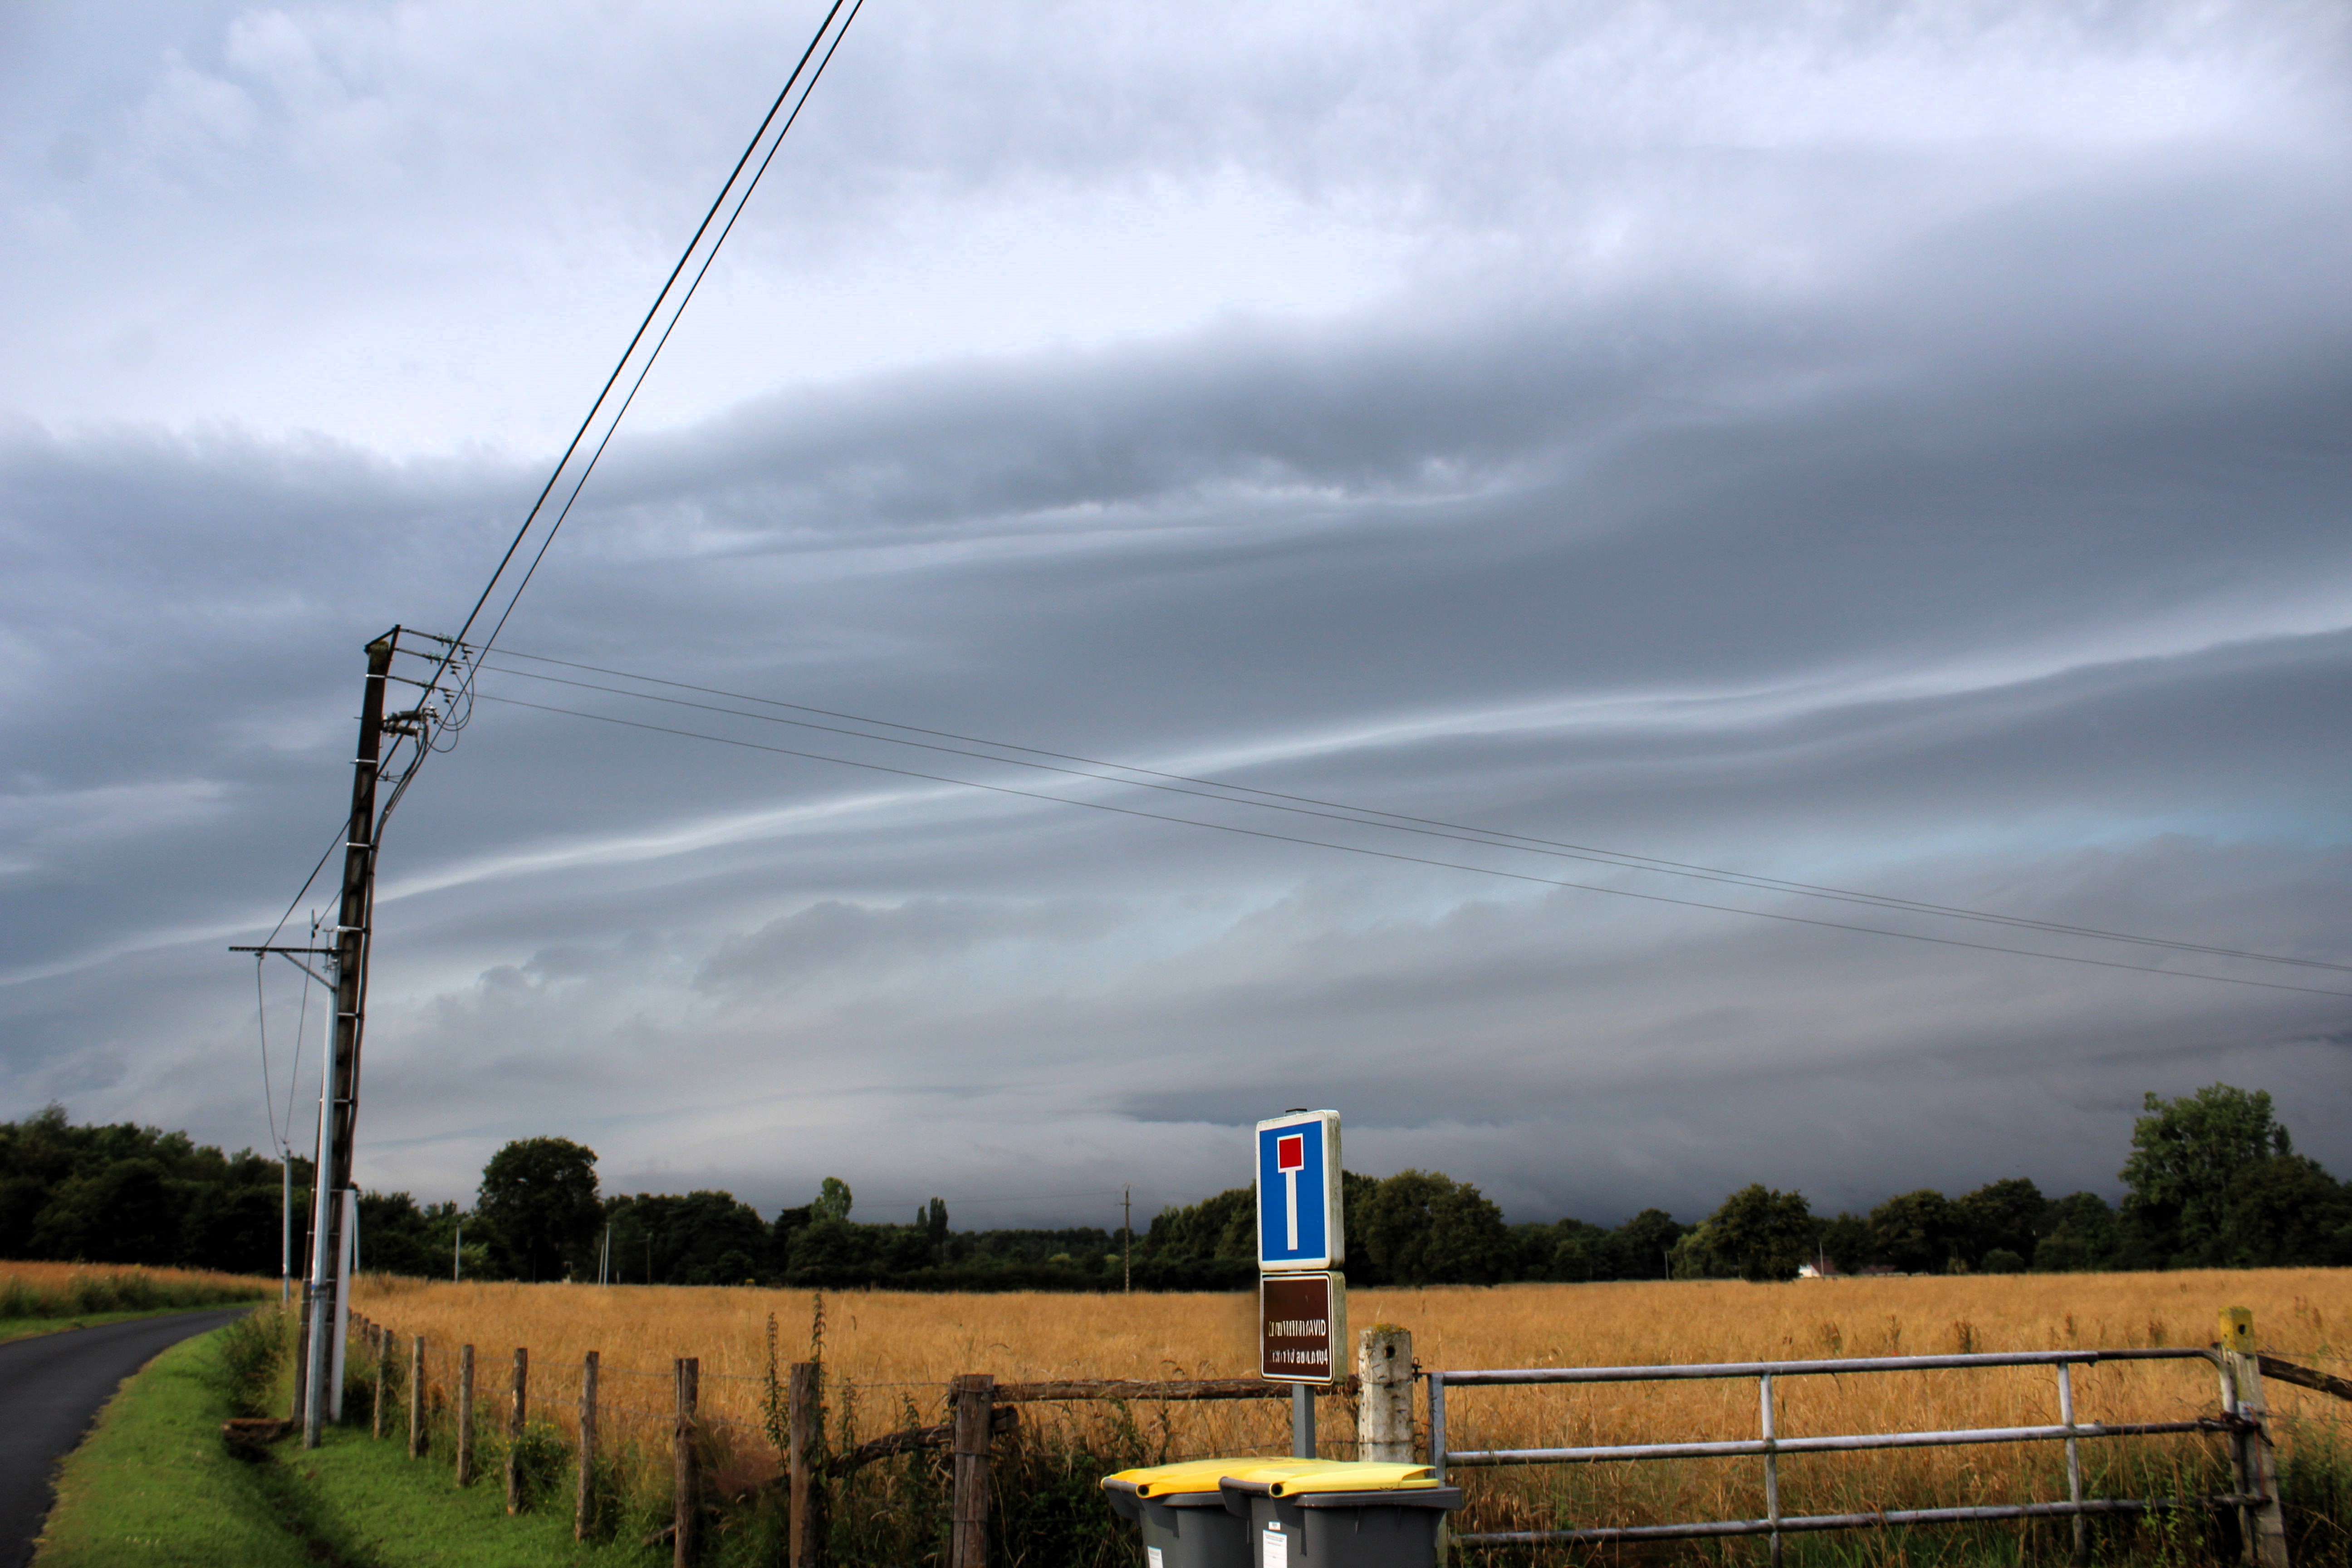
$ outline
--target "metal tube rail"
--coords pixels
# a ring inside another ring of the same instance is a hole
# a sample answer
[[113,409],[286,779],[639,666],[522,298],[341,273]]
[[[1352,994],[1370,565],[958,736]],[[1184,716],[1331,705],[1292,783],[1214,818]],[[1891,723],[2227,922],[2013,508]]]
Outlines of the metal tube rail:
[[1450,1537],[1456,1543],[1465,1545],[1538,1544],[1562,1542],[1598,1543],[1736,1536],[1876,1527],[2129,1513],[2183,1508],[2241,1508],[2265,1504],[2268,1499],[2251,1493],[2225,1493],[2143,1500],[2093,1500],[2078,1502],[1972,1506],[1830,1515],[1553,1531],[1463,1532]]
[[[2241,1477],[2232,1493],[2151,1500],[2084,1498],[2079,1442],[2084,1438],[2219,1433],[2242,1441],[2252,1425],[2230,1404],[2226,1385],[2222,1415],[2187,1421],[2112,1424],[2076,1420],[2071,1370],[2109,1362],[2202,1359],[2221,1367],[2217,1352],[2194,1346],[2118,1350],[2077,1350],[1664,1365],[1429,1371],[1430,1458],[1438,1482],[1444,1485],[1449,1468],[1761,1457],[1765,1466],[1766,1518],[1641,1526],[1463,1533],[1451,1538],[1464,1545],[1618,1542],[1769,1534],[1776,1568],[1784,1532],[2043,1518],[2073,1520],[2079,1563],[2086,1517],[2185,1508],[2241,1509],[2268,1505]],[[1542,1448],[1449,1451],[1446,1404],[1448,1385],[1487,1386],[1749,1379],[1759,1380],[1760,1436],[1754,1439]],[[1783,1454],[1881,1450],[2055,1440],[2066,1444],[2069,1500],[1792,1517],[1780,1512],[1778,1459]],[[1779,1377],[2045,1365],[2056,1371],[2059,1425],[1790,1437],[1778,1436],[1773,1383]]]
[[2074,1440],[2077,1438],[2237,1432],[2242,1425],[2235,1420],[2209,1418],[2180,1422],[2129,1424],[2087,1424],[1787,1438],[1779,1437],[1668,1444],[1630,1445],[1545,1449],[1454,1450],[1447,1454],[1448,1464],[1463,1467],[1548,1463],[1580,1463],[1770,1456],[1781,1454],[1853,1451],[2012,1442]]
[[2217,1362],[2216,1352],[2201,1347],[2168,1347],[2145,1349],[1992,1352],[1908,1357],[1875,1357],[1801,1361],[1595,1367],[1453,1370],[1441,1374],[1451,1386],[1601,1383],[1838,1374],[1851,1373],[2095,1363],[2127,1360],[2200,1359]]

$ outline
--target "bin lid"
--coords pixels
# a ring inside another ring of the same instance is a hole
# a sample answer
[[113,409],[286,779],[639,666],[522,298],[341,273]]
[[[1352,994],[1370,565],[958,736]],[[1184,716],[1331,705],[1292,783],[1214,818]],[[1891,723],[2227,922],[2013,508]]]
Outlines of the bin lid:
[[1274,1464],[1261,1464],[1228,1472],[1234,1489],[1261,1492],[1277,1498],[1316,1493],[1418,1490],[1437,1488],[1433,1467],[1421,1464],[1374,1461],[1290,1460]]
[[1102,1479],[1105,1489],[1125,1490],[1139,1497],[1156,1498],[1181,1494],[1218,1494],[1221,1480],[1228,1476],[1265,1471],[1269,1477],[1319,1468],[1319,1462],[1296,1459],[1271,1460],[1258,1455],[1196,1459],[1159,1466],[1130,1468]]

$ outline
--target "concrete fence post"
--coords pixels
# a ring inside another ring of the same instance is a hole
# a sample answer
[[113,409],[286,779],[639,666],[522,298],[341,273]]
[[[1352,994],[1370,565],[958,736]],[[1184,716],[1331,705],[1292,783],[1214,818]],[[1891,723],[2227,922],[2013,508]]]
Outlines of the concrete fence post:
[[1412,1340],[1409,1330],[1391,1324],[1376,1324],[1363,1329],[1358,1336],[1357,1370],[1359,1383],[1357,1457],[1369,1461],[1412,1463],[1413,1457],[1412,1405],[1413,1402]]

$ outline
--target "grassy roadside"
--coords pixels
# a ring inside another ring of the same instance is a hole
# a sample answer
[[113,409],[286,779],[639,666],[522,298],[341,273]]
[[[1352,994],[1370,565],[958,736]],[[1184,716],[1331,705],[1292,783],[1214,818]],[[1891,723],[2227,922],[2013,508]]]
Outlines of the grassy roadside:
[[280,1514],[252,1468],[227,1456],[217,1432],[231,1412],[218,1331],[184,1341],[163,1352],[109,1403],[89,1437],[64,1463],[58,1482],[58,1498],[34,1560],[47,1568],[100,1568],[115,1564],[196,1565],[236,1563],[254,1568],[304,1568],[317,1562]]
[[34,1560],[38,1568],[120,1568],[236,1563],[258,1568],[399,1568],[464,1564],[470,1568],[614,1568],[652,1563],[657,1553],[633,1546],[583,1545],[572,1541],[568,1510],[509,1518],[497,1477],[460,1491],[441,1460],[408,1461],[402,1443],[372,1441],[362,1431],[331,1431],[321,1448],[305,1453],[293,1442],[280,1443],[262,1463],[230,1458],[218,1429],[236,1410],[230,1341],[234,1328],[192,1339],[166,1352],[125,1385],[60,1472],[58,1500]]

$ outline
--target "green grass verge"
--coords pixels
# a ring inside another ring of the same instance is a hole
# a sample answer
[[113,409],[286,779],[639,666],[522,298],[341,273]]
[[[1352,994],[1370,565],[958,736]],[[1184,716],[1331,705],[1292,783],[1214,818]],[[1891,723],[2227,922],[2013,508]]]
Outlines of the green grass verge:
[[218,1430],[231,1413],[218,1333],[186,1341],[163,1352],[110,1402],[88,1439],[65,1461],[58,1484],[58,1497],[34,1561],[44,1568],[112,1568],[115,1564],[182,1565],[241,1564],[250,1568],[308,1568],[316,1562],[265,1490],[253,1467],[228,1457]]
[[220,1425],[236,1412],[224,1330],[175,1345],[125,1385],[60,1473],[59,1498],[35,1559],[37,1568],[86,1568],[236,1564],[247,1568],[385,1568],[461,1564],[470,1568],[639,1568],[667,1555],[635,1546],[573,1542],[568,1510],[509,1517],[497,1476],[461,1491],[442,1459],[410,1462],[400,1441],[373,1441],[362,1432],[331,1430],[320,1449],[305,1452],[293,1441],[278,1444],[266,1462],[230,1458],[219,1438]]

